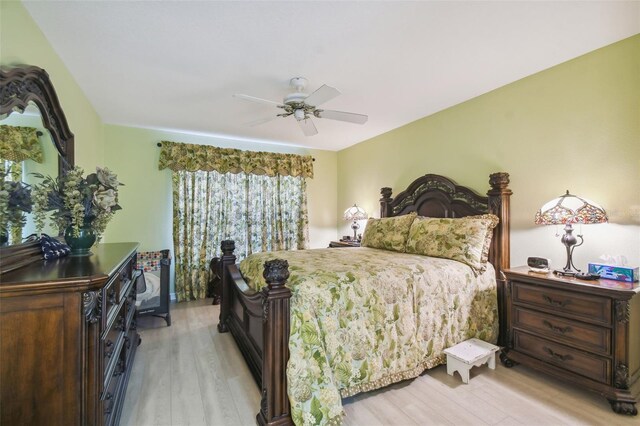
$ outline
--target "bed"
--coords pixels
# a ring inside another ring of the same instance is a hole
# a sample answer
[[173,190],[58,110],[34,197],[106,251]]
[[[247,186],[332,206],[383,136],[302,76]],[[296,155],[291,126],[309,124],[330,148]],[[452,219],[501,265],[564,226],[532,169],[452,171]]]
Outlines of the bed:
[[[490,213],[498,217],[488,252],[489,266],[484,270],[475,270],[464,265],[460,272],[453,272],[456,261],[403,253],[390,257],[389,251],[370,248],[323,249],[284,253],[264,253],[251,256],[237,266],[233,241],[223,241],[221,258],[222,296],[218,328],[219,332],[231,332],[261,390],[261,404],[257,419],[258,424],[335,423],[341,418],[340,398],[417,376],[424,370],[444,362],[442,349],[472,336],[495,342],[503,334],[498,321],[503,304],[504,270],[509,267],[509,178],[507,173],[494,173],[489,177],[490,188],[485,197],[442,176],[430,174],[420,177],[394,198],[390,188],[381,188],[380,217],[402,220],[410,214],[433,218],[462,218]],[[379,329],[391,326],[392,338],[384,337]],[[332,275],[340,285],[320,280],[325,275]],[[315,370],[316,381],[304,381],[304,377]],[[349,347],[345,354],[339,344],[336,352],[336,339]],[[392,264],[401,269],[385,276]],[[434,327],[446,331],[433,338]],[[337,311],[324,311],[328,305],[336,306]],[[314,259],[301,260],[300,256],[313,255]],[[353,337],[359,334],[365,337],[359,341]],[[288,388],[287,371],[292,378]],[[358,311],[354,305],[366,307]],[[395,279],[406,283],[404,288]]]

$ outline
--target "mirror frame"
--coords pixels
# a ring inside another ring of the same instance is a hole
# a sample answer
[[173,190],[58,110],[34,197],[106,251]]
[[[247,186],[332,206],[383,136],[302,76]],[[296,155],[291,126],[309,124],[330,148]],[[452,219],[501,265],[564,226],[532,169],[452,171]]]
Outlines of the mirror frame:
[[0,68],[0,118],[5,118],[16,112],[23,113],[30,101],[37,105],[41,113],[44,126],[49,132],[59,154],[58,167],[60,175],[74,166],[74,135],[69,129],[65,114],[61,107],[56,93],[48,74],[44,69],[34,66],[20,66],[8,68]]
[[[40,111],[44,127],[49,131],[52,140],[59,154],[58,161],[58,175],[63,174],[74,166],[74,134],[70,131],[64,112],[61,107],[55,90],[46,71],[36,66],[26,66],[0,67],[0,118],[5,118],[14,113],[23,113],[30,101],[35,103]],[[0,275],[28,264],[42,259],[39,240],[35,239],[23,243],[0,248]]]

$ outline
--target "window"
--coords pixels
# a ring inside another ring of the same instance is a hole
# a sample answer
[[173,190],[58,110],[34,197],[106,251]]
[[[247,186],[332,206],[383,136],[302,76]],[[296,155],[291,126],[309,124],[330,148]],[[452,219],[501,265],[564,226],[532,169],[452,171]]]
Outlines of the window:
[[[167,167],[173,169],[173,228],[177,301],[205,298],[209,261],[220,253],[221,240],[234,239],[236,246],[235,253],[239,260],[254,252],[299,249],[306,248],[308,241],[308,223],[305,178],[312,174],[312,158],[288,154],[261,153],[224,149],[213,147],[162,142],[160,168]],[[209,170],[187,170],[205,167]]]

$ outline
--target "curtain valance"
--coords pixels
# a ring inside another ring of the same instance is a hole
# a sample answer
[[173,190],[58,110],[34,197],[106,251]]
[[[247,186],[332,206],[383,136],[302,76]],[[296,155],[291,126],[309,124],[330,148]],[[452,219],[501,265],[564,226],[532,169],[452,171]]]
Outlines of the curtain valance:
[[169,168],[174,171],[216,171],[220,173],[242,173],[271,176],[296,176],[313,178],[313,160],[311,156],[264,152],[244,151],[236,149],[215,147],[214,146],[190,144],[162,141],[161,146],[159,169]]
[[37,129],[28,127],[13,126],[5,125],[0,125],[0,158],[16,162],[20,162],[24,160],[30,159],[42,164],[44,158],[42,149],[37,134]]

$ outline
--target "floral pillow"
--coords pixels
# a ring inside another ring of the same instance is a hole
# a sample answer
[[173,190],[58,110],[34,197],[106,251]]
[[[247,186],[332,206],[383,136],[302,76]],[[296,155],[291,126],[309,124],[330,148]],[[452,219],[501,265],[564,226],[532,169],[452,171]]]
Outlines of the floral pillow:
[[418,217],[414,220],[411,226],[406,246],[406,252],[456,260],[469,265],[477,274],[485,271],[493,230],[499,221],[498,217],[490,214],[476,216],[470,216],[462,218],[440,218]]
[[371,218],[368,221],[364,233],[361,245],[365,247],[375,248],[401,252],[405,252],[405,248],[411,225],[417,214],[413,212],[406,215],[379,219]]

